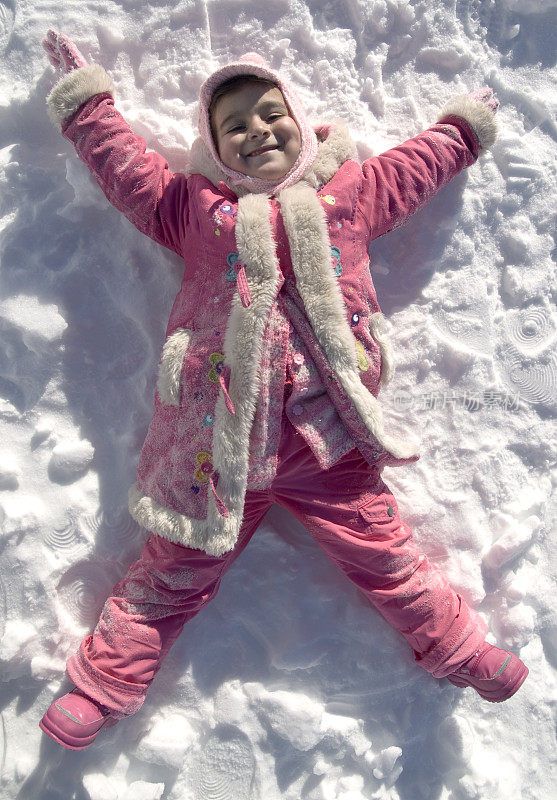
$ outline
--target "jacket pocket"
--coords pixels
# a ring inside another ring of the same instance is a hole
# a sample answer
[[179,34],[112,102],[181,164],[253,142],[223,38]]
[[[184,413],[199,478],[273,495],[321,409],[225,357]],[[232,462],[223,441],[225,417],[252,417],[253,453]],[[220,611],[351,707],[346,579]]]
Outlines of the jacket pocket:
[[161,402],[168,405],[179,406],[180,402],[180,387],[184,359],[194,331],[186,328],[177,328],[168,338],[163,347],[158,369],[157,384],[157,389]]
[[394,372],[394,363],[392,350],[392,346],[385,334],[385,329],[386,325],[384,316],[380,311],[369,315],[369,327],[371,335],[377,344],[379,348],[381,356],[381,363],[380,384],[385,385],[392,379]]

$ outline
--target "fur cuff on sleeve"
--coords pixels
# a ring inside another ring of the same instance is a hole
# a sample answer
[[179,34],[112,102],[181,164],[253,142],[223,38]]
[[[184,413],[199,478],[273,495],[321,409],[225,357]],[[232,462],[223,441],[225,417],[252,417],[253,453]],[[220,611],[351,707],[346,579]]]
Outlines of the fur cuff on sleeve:
[[488,149],[495,141],[497,137],[497,123],[493,113],[480,101],[472,99],[466,95],[460,95],[454,97],[449,100],[442,110],[438,118],[437,122],[443,122],[449,117],[459,117],[465,120],[475,133],[483,150]]
[[95,64],[91,64],[72,71],[63,76],[54,87],[47,98],[48,115],[55,125],[59,125],[91,97],[97,94],[107,92],[114,94],[114,85],[111,79],[102,66]]

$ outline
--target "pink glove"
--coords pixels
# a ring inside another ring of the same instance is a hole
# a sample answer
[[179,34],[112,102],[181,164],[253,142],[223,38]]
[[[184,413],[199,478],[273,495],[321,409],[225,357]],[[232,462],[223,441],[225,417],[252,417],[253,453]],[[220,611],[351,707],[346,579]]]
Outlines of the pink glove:
[[468,97],[473,100],[481,102],[494,114],[495,114],[499,105],[499,101],[490,87],[484,87],[473,92],[469,93]]
[[87,63],[78,49],[66,35],[57,32],[52,29],[49,29],[46,37],[42,43],[50,62],[54,67],[61,68],[64,72],[68,73],[73,70],[87,65]]

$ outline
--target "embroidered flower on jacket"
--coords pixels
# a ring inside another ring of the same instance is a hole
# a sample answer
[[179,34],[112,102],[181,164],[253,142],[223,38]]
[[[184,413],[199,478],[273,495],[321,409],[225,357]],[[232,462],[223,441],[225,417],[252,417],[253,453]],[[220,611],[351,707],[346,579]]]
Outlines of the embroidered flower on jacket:
[[239,253],[233,252],[228,254],[227,259],[227,263],[230,268],[225,274],[225,279],[234,283],[237,279],[237,274],[233,267],[233,266],[239,259]]
[[196,454],[196,459],[199,465],[194,474],[196,479],[204,483],[208,482],[211,474],[214,468],[212,462],[212,454],[206,451],[201,451]]
[[215,211],[213,215],[213,219],[217,227],[218,228],[214,231],[215,235],[220,236],[220,227],[223,223],[223,220],[221,215],[218,210],[216,211]]
[[334,272],[337,277],[342,274],[341,257],[341,252],[339,248],[335,246],[331,246],[331,254],[332,252],[331,261]]
[[225,357],[223,354],[216,352],[209,355],[209,360],[212,366],[208,374],[208,378],[213,382],[217,383],[223,368],[223,364]]
[[234,210],[233,206],[229,203],[223,203],[220,207],[220,211],[224,214],[229,216],[236,217],[236,213]]
[[356,341],[356,348],[358,359],[358,366],[360,370],[365,371],[369,369],[370,365],[369,361],[367,357],[363,346],[360,341]]
[[203,400],[204,394],[203,396],[203,392],[198,390],[194,394],[194,398],[196,401],[200,401]]
[[208,427],[212,425],[214,421],[214,417],[212,414],[208,413],[209,414],[206,414],[203,420],[203,426]]
[[323,200],[324,201],[330,205],[335,205],[336,201],[335,197],[331,195],[327,194],[329,195],[320,196],[318,195],[319,199]]

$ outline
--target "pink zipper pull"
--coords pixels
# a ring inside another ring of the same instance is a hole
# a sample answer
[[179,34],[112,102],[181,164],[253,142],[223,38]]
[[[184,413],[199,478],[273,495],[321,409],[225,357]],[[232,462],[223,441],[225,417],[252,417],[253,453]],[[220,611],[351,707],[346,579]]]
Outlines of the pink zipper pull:
[[233,415],[235,415],[235,409],[232,401],[229,395],[228,390],[229,383],[230,379],[231,369],[228,365],[223,367],[223,369],[219,377],[219,382],[223,392],[224,396],[225,404],[228,411]]
[[211,487],[217,507],[221,515],[225,517],[225,519],[229,515],[225,505],[219,497],[217,493],[215,488],[218,483],[219,475],[218,471],[214,471],[214,472],[210,477],[210,483]]
[[240,261],[235,261],[234,268],[237,273],[237,284],[242,304],[246,309],[251,303],[251,298],[248,284],[245,272],[245,267],[244,263]]

